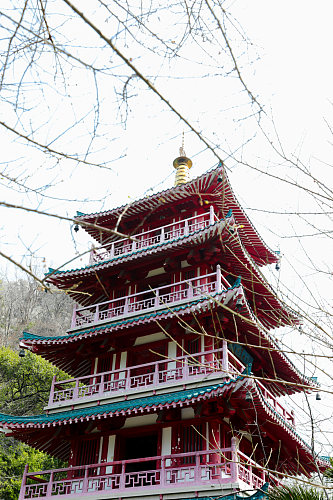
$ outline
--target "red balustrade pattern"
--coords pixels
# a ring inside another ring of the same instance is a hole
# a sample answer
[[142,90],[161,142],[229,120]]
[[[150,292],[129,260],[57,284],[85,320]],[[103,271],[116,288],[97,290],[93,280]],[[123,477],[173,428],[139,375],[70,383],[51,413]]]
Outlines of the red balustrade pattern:
[[184,236],[188,236],[193,233],[203,229],[215,223],[218,219],[214,212],[212,205],[209,212],[195,216],[147,231],[132,235],[130,240],[127,238],[118,240],[106,245],[99,249],[92,249],[90,253],[90,264],[94,264],[120,256],[128,254],[158,244],[167,243]]
[[282,481],[271,473],[267,474],[265,470],[260,467],[258,469],[258,464],[249,457],[242,452],[238,450],[237,453],[238,462],[237,466],[239,479],[246,483],[252,485],[254,489],[260,489],[265,481],[269,479],[270,483],[277,485]]
[[[42,472],[29,473],[27,465],[24,473],[19,500],[42,498],[46,499],[56,496],[70,496],[74,498],[91,495],[105,497],[106,492],[117,495],[121,493],[125,494],[139,489],[147,493],[152,492],[158,487],[160,491],[170,491],[180,488],[188,487],[190,492],[196,487],[208,485],[234,483],[241,479],[251,488],[261,488],[266,481],[265,471],[251,459],[237,450],[235,440],[232,439],[231,447],[229,448],[163,456],[150,457],[132,460],[107,462]],[[143,470],[129,473],[128,468],[133,464],[141,464]],[[152,462],[157,465],[152,469]]]
[[85,327],[92,324],[117,318],[133,315],[145,311],[160,309],[171,304],[185,302],[207,295],[218,293],[230,287],[230,285],[221,274],[220,266],[218,264],[216,272],[204,275],[157,288],[148,290],[92,305],[77,309],[74,309],[71,328]]
[[49,401],[49,408],[62,402],[82,402],[86,399],[95,396],[99,398],[108,397],[133,390],[138,391],[153,388],[164,385],[169,386],[176,382],[184,384],[215,372],[224,375],[234,376],[244,372],[245,366],[227,348],[227,343],[223,341],[223,348],[193,354],[170,359],[164,359],[151,363],[133,366],[125,368],[57,382],[55,377],[52,383]]
[[289,412],[277,399],[261,382],[257,380],[257,384],[259,387],[261,391],[263,397],[266,402],[279,414],[287,421],[292,425],[295,426],[295,418],[294,413],[293,411]]

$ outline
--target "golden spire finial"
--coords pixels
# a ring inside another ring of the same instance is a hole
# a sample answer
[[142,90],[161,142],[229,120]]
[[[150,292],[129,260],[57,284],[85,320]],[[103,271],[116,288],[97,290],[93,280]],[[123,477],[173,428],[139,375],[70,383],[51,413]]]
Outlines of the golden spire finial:
[[183,130],[182,137],[182,144],[180,148],[179,149],[179,153],[180,157],[186,157],[186,155],[184,147],[184,132]]
[[179,150],[180,156],[173,161],[173,165],[176,170],[175,185],[176,186],[183,184],[189,181],[189,170],[192,166],[192,161],[186,157],[184,146],[184,130],[182,136],[182,144]]

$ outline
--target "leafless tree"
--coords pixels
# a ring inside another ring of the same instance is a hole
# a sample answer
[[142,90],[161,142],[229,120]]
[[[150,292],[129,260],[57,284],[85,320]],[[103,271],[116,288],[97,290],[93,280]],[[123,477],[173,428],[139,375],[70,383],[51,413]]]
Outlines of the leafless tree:
[[[199,160],[206,168],[222,160],[233,174],[239,195],[246,200],[246,207],[266,239],[281,242],[281,269],[265,273],[281,298],[299,312],[303,322],[300,329],[284,329],[277,334],[281,347],[294,353],[295,362],[310,375],[322,379],[325,404],[309,413],[306,400],[296,401],[305,430],[312,434],[319,448],[326,449],[331,440],[327,424],[332,415],[331,383],[332,313],[330,298],[332,275],[328,249],[332,242],[332,208],[331,164],[301,151],[291,151],[285,145],[285,139],[251,82],[257,51],[244,32],[232,7],[219,0],[127,2],[94,0],[85,2],[72,2],[68,0],[24,0],[18,7],[17,2],[5,0],[0,17],[2,35],[0,43],[1,65],[0,85],[3,117],[0,122],[4,149],[0,172],[2,224],[1,256],[37,279],[37,284],[16,282],[14,297],[11,283],[3,284],[1,308],[6,311],[2,319],[3,341],[6,343],[22,299],[25,304],[20,325],[28,325],[38,308],[47,306],[41,295],[45,282],[42,276],[36,275],[26,259],[44,257],[44,239],[35,239],[36,233],[60,233],[57,219],[73,228],[73,201],[81,210],[96,211],[116,201],[112,187],[119,171],[135,164],[136,135],[146,144],[151,164],[139,166],[151,180],[145,188],[157,187],[162,175],[151,167],[160,163],[160,157],[183,129]],[[12,211],[25,227],[14,224],[15,231],[22,229],[20,242],[11,233]],[[85,239],[80,245],[72,232],[77,257],[82,259],[87,247]],[[214,93],[214,110],[207,102],[207,117],[204,111],[207,95]],[[55,295],[55,307],[63,307],[61,296]],[[155,135],[153,129],[168,128],[168,133]],[[326,118],[328,137],[332,134],[331,120]],[[142,132],[147,127],[148,137]]]

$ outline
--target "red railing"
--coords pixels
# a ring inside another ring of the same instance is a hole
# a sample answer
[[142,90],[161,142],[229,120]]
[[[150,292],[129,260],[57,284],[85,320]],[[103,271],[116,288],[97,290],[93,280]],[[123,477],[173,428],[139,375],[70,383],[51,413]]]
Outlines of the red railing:
[[267,473],[262,467],[258,468],[258,464],[253,460],[242,452],[238,450],[237,453],[237,470],[238,478],[247,484],[251,484],[253,487],[253,489],[260,489],[265,482],[268,481],[272,484],[278,485],[281,481],[279,478],[271,473]]
[[229,287],[230,285],[221,273],[220,267],[218,264],[216,272],[153,289],[151,289],[119,298],[80,308],[74,309],[73,314],[71,329],[80,328],[121,317],[132,316],[144,311],[160,309],[167,307],[171,304],[189,301],[204,295],[208,296],[214,293],[219,293]]
[[[100,496],[104,498],[108,494],[113,496],[123,493],[125,497],[127,493],[143,491],[148,494],[158,490],[159,494],[177,491],[177,487],[181,491],[196,491],[197,487],[205,486],[209,489],[215,484],[216,486],[229,483],[235,483],[241,480],[252,489],[261,488],[266,481],[265,471],[257,464],[244,454],[237,451],[235,442],[233,438],[229,448],[170,455],[149,457],[130,460],[107,462],[75,467],[29,473],[27,465],[23,477],[19,500],[42,498],[47,499],[54,497],[68,496],[72,498],[85,498],[92,494],[95,498]],[[136,472],[129,472],[135,463]]]
[[54,377],[52,384],[49,401],[49,407],[58,406],[62,403],[69,403],[84,402],[84,400],[109,398],[121,394],[135,393],[149,389],[165,386],[165,387],[189,383],[205,376],[215,373],[220,376],[228,374],[232,376],[242,373],[246,367],[227,349],[227,342],[223,341],[223,348],[170,359],[164,359],[151,363],[127,367],[123,369],[104,372],[57,382]]
[[209,212],[195,216],[147,231],[132,235],[131,239],[127,238],[118,240],[114,242],[105,245],[101,248],[97,249],[92,249],[90,253],[90,264],[93,264],[116,257],[124,255],[158,244],[167,243],[184,236],[188,236],[196,231],[204,229],[210,225],[214,224],[218,219],[214,212],[212,205]]
[[259,380],[256,381],[261,391],[263,397],[266,402],[278,413],[287,421],[292,425],[295,426],[295,420],[294,413],[293,411],[289,412],[277,399]]

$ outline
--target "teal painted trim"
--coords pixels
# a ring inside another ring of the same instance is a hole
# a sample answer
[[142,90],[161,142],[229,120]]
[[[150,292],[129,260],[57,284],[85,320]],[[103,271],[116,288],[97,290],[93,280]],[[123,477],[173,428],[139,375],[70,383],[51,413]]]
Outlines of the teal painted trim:
[[283,416],[278,413],[265,398],[258,384],[256,384],[256,387],[262,398],[265,404],[286,427],[291,431],[292,431],[308,450],[312,453],[312,449],[311,448],[301,436],[296,432],[295,428],[286,421],[283,417]]
[[[76,337],[82,335],[104,330],[107,328],[130,324],[134,323],[138,321],[148,319],[152,317],[160,316],[165,313],[166,309],[161,309],[160,311],[152,312],[152,313],[123,320],[105,324],[101,326],[91,328],[87,330],[81,330],[77,332],[70,333],[66,335],[60,336],[42,336],[38,335],[28,332],[22,331],[23,335],[19,340],[31,340],[35,339],[52,340],[58,340],[71,338]],[[173,308],[169,307],[167,308],[167,312],[170,313],[178,312],[198,304],[198,303],[203,302],[210,299],[206,297],[203,297],[194,301],[188,302],[181,306],[177,306]],[[221,293],[225,293],[228,291],[238,287],[234,285],[230,287]],[[209,296],[211,297],[215,297],[222,294],[214,293]]]
[[88,215],[82,212],[78,211],[77,211],[76,214],[76,216],[83,216]]
[[44,424],[85,417],[100,414],[137,409],[162,404],[174,403],[188,400],[202,395],[211,393],[213,391],[244,379],[241,375],[235,379],[205,387],[200,388],[196,388],[165,394],[151,396],[125,401],[121,401],[104,405],[69,410],[48,415],[44,414],[28,416],[16,416],[0,414],[0,421],[4,424]]
[[253,358],[247,351],[244,347],[236,343],[229,343],[228,346],[229,350],[243,363],[246,365],[253,365],[254,358],[253,360]]
[[[184,239],[194,236],[203,231],[207,228],[201,229],[189,233],[189,235],[184,235],[180,237],[176,238],[157,244],[148,246],[148,247],[137,250],[133,252],[129,252],[126,256],[127,257],[131,255],[133,256],[143,252],[150,249],[151,250],[162,246],[166,244],[172,243],[176,243]],[[124,255],[120,255],[110,259],[104,260],[95,264],[88,265],[81,268],[76,268],[68,270],[58,270],[53,273],[55,275],[63,274],[91,269],[96,267],[102,265],[120,260],[124,257]],[[232,213],[231,215],[226,217],[208,226],[209,229],[211,228],[227,218],[228,217],[232,217]]]

